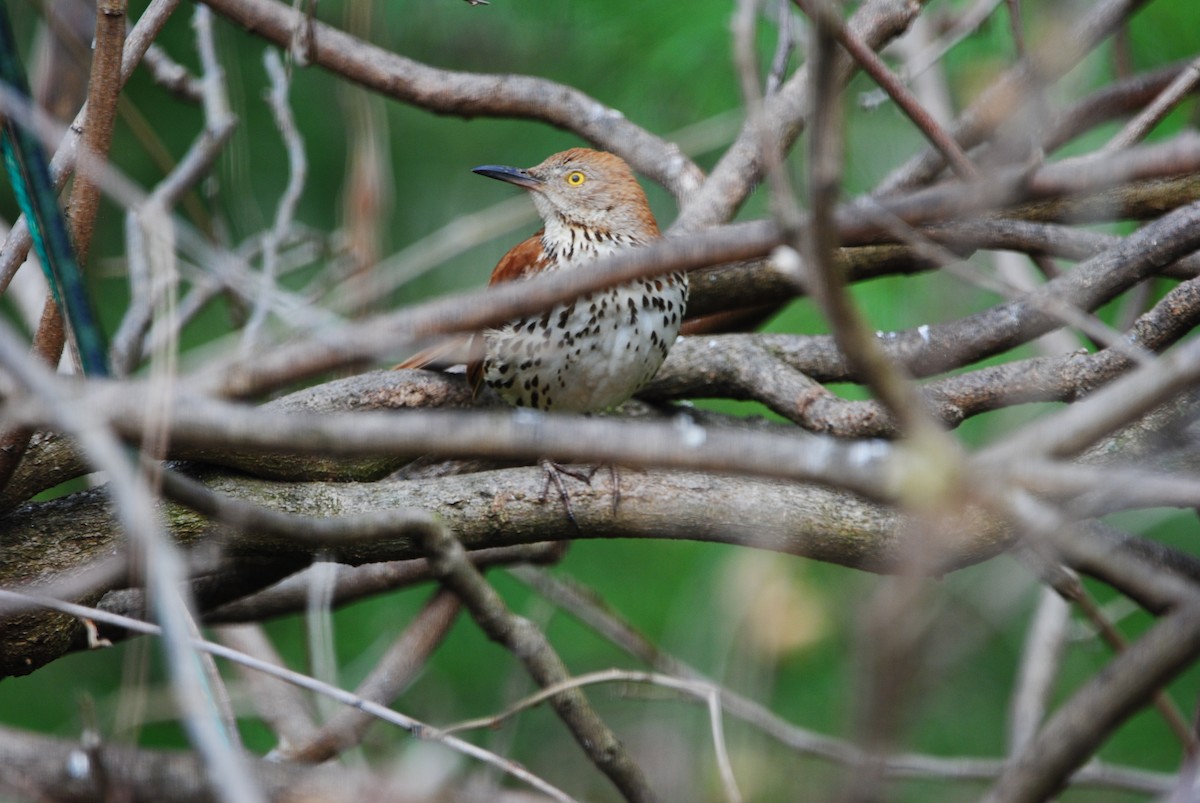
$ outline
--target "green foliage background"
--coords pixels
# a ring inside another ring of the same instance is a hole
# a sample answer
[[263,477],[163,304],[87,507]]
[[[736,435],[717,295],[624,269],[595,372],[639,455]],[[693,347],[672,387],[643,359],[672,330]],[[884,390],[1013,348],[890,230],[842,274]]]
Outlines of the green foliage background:
[[[833,735],[852,735],[859,610],[879,579],[842,568],[698,543],[600,540],[577,543],[557,572],[589,584],[656,642],[799,724]],[[651,3],[640,0],[496,1],[484,8],[453,0],[377,2],[369,39],[410,58],[447,69],[537,75],[577,87],[650,130],[666,136],[713,117],[728,143],[741,119],[731,53],[729,0]],[[913,615],[938,617],[927,663],[910,710],[907,748],[949,756],[1003,756],[1006,708],[1037,586],[1014,562],[1001,558],[932,583],[931,609]],[[385,233],[384,254],[403,248],[461,215],[510,198],[511,188],[473,176],[469,168],[480,163],[535,164],[551,152],[581,144],[572,134],[530,121],[446,118],[380,99],[387,127],[394,204]],[[0,722],[67,736],[91,725],[110,738],[134,738],[145,745],[186,745],[179,727],[160,720],[162,677],[154,644],[141,639],[106,651],[70,656],[28,677],[0,682]],[[239,128],[212,181],[211,213],[233,243],[268,227],[287,177],[286,158],[264,101],[263,42],[219,20],[220,45]],[[531,688],[518,665],[463,619],[423,676],[398,703],[399,709],[438,724],[492,712]],[[310,173],[296,220],[325,232],[338,227],[347,157],[347,84],[312,68],[295,70],[291,98],[307,148]],[[692,703],[597,688],[591,695],[623,737],[679,759],[698,785],[679,787],[679,799],[716,796],[706,713]],[[751,800],[824,799],[837,783],[839,770],[824,762],[795,756],[752,729],[729,721],[729,740],[744,791]],[[879,281],[854,289],[875,327],[893,329],[949,319],[996,302],[988,295],[932,274]],[[873,85],[859,77],[848,94],[848,193],[862,193],[920,146],[912,126],[890,104],[868,112],[853,102]],[[333,614],[340,683],[352,687],[431,593],[424,588],[379,596]],[[552,715],[539,708],[502,731],[475,737],[592,800],[613,797],[602,781],[581,791],[579,752]],[[1200,6],[1188,0],[1161,0],[1136,16],[1129,39],[1138,70],[1196,55]],[[514,609],[543,622],[573,672],[637,664],[499,572],[490,575]],[[960,106],[1015,58],[1005,16],[999,11],[981,31],[951,52],[946,61],[952,94]],[[202,124],[199,110],[171,98],[139,69],[125,93],[177,159]],[[536,226],[470,250],[388,298],[389,306],[482,284],[504,248]],[[1102,758],[1168,772],[1178,767],[1179,749],[1155,713],[1141,713],[1101,752]],[[110,206],[101,217],[92,269],[108,326],[115,327],[125,304],[120,211]],[[784,635],[812,627],[811,637],[774,652],[754,646],[765,625],[742,608],[755,578],[781,577],[790,591],[773,608]],[[1069,652],[1058,694],[1065,696],[1105,665],[1109,652],[1082,630]],[[162,177],[127,125],[121,124],[114,149],[114,162],[146,187]],[[1112,57],[1107,45],[1054,89],[1063,103],[1112,78]],[[897,801],[969,800],[981,787],[958,783],[897,782]],[[1194,520],[1165,512],[1120,523],[1187,548]],[[1023,3],[1030,41],[1053,35],[1055,15],[1081,12],[1088,3]],[[290,617],[267,626],[293,668],[308,664],[302,618]],[[981,417],[959,430],[969,444],[990,441],[1033,411],[1021,409]],[[159,40],[176,59],[197,67],[186,6]],[[132,721],[120,688],[144,682],[151,693],[147,724],[137,732],[118,732],[118,723]],[[382,761],[423,748],[379,725],[363,751]],[[231,329],[228,313],[219,305],[189,328],[184,345],[194,347]],[[806,301],[798,301],[770,325],[776,331],[821,331],[820,320]],[[1175,686],[1176,699],[1186,712],[1194,706],[1200,675],[1193,669]],[[647,186],[659,220],[667,225],[677,211],[665,191]],[[268,732],[249,717],[243,726],[249,745],[262,752],[272,747]],[[318,16],[341,27],[350,2],[325,1]],[[1160,129],[1163,136],[1189,125],[1195,107],[1189,102]],[[1138,796],[1075,791],[1066,800],[1137,800]],[[1071,150],[1092,148],[1116,130],[1110,125],[1073,144]],[[774,25],[764,19],[760,42],[765,65],[774,45]],[[1148,618],[1135,613],[1120,622],[1130,636],[1146,628]],[[13,8],[23,32],[33,31],[32,7]],[[766,214],[760,193],[740,213],[746,218]],[[718,409],[761,415],[754,406],[714,402]],[[789,164],[798,182],[803,176],[802,147]],[[708,169],[721,150],[692,154]],[[11,220],[14,206],[5,196],[0,211]]]

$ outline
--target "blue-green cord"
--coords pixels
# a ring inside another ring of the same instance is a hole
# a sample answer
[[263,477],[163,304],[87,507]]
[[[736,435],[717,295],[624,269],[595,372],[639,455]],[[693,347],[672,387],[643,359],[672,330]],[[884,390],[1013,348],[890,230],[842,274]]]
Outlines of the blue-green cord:
[[[36,137],[8,118],[4,118],[0,144],[6,169],[20,207],[26,218],[35,250],[42,265],[54,297],[74,333],[85,375],[104,376],[108,375],[106,342],[93,307],[86,283],[74,255],[64,216],[58,202],[45,153]],[[18,58],[5,1],[0,0],[0,80],[20,97],[28,100],[29,92],[23,66]]]

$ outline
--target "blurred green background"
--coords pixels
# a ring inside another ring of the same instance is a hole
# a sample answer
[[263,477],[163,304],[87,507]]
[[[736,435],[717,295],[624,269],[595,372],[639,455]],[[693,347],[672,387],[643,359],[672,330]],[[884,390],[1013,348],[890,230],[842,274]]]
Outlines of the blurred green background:
[[[655,642],[801,726],[840,737],[852,734],[860,611],[880,579],[834,566],[698,543],[593,540],[575,544],[556,573],[586,582]],[[574,0],[562,4],[498,0],[476,8],[458,0],[374,3],[366,29],[369,40],[412,59],[447,69],[536,75],[572,85],[663,137],[683,131],[699,164],[708,169],[738,130],[741,103],[732,66],[729,0],[653,3],[632,0]],[[934,618],[927,659],[910,704],[905,749],[947,756],[1003,756],[1007,707],[1037,586],[1015,562],[1004,557],[930,583],[929,607],[913,615]],[[382,255],[400,252],[458,218],[512,199],[514,190],[469,173],[477,163],[533,165],[552,152],[583,144],[569,133],[529,121],[445,118],[379,98],[370,99],[386,143],[380,183],[392,198],[379,244]],[[182,747],[186,741],[169,713],[157,651],[145,640],[61,660],[29,677],[0,682],[0,722],[65,735],[92,724],[111,738]],[[269,226],[287,178],[287,161],[264,98],[263,42],[218,19],[220,53],[239,127],[214,176],[200,190],[218,236],[234,245]],[[704,707],[638,690],[599,687],[590,695],[621,736],[657,761],[670,800],[716,799],[720,795]],[[348,119],[363,102],[362,92],[317,69],[294,69],[291,100],[309,159],[309,175],[295,220],[321,233],[341,227],[350,148]],[[492,713],[531,688],[519,665],[464,620],[397,708],[436,724]],[[730,720],[725,724],[740,785],[750,800],[822,800],[838,788],[840,769],[824,761],[798,757],[755,730]],[[882,280],[854,288],[874,327],[893,330],[953,318],[996,302],[988,293],[933,274]],[[890,103],[867,110],[856,101],[874,85],[859,76],[847,96],[847,194],[865,192],[919,147],[920,137]],[[540,708],[498,732],[472,735],[587,799],[615,799],[606,783],[588,772],[564,728]],[[380,596],[339,610],[333,616],[340,684],[353,687],[431,593],[428,588]],[[1127,41],[1138,71],[1197,54],[1200,6],[1189,0],[1159,0],[1135,17]],[[513,609],[543,623],[573,672],[637,664],[499,571],[490,575]],[[483,283],[505,248],[536,228],[530,206],[527,224],[469,249],[379,300],[382,309]],[[1015,58],[1007,19],[1002,10],[944,60],[950,94],[959,109]],[[199,131],[201,111],[170,96],[139,69],[125,92],[169,154],[178,159]],[[1162,771],[1176,770],[1181,752],[1157,714],[1142,712],[1102,749],[1102,759]],[[115,328],[126,303],[121,211],[110,205],[102,212],[91,268],[107,325]],[[1069,650],[1057,693],[1064,698],[1106,664],[1110,654],[1082,625]],[[1051,101],[1061,105],[1112,79],[1114,55],[1106,45],[1052,90]],[[1153,511],[1120,519],[1121,525],[1186,548],[1196,527],[1193,517]],[[145,187],[163,176],[127,122],[120,123],[113,161]],[[984,787],[970,783],[896,781],[896,801],[970,800]],[[383,765],[437,750],[377,725],[363,752]],[[969,446],[992,441],[1038,410],[1027,408],[977,417],[958,431]],[[1021,3],[1030,42],[1056,34],[1056,16],[1084,12],[1089,3]],[[197,67],[190,7],[184,6],[158,40],[175,59]],[[297,669],[308,665],[304,622],[292,616],[267,625],[285,658]],[[208,343],[236,326],[227,305],[219,302],[187,328],[185,348]],[[820,332],[823,326],[808,301],[799,300],[769,326],[776,332]],[[1200,674],[1192,668],[1172,689],[1184,712],[1194,707]],[[244,735],[255,750],[269,750],[271,738],[245,705]],[[24,3],[12,8],[25,46],[31,43],[38,9]],[[760,25],[760,54],[768,64],[776,36],[773,6]],[[351,3],[324,1],[318,17],[345,28]],[[669,194],[646,186],[664,228],[677,212]],[[1065,794],[1064,800],[1139,801],[1138,795],[1084,791]],[[1189,124],[1194,107],[1189,101],[1156,134],[1165,137]],[[1114,123],[1071,143],[1070,152],[1092,148],[1117,130]],[[323,267],[320,260],[284,280],[298,290]],[[1119,622],[1131,637],[1149,625],[1148,618],[1135,612]],[[756,406],[706,401],[717,410],[764,415]],[[766,214],[761,192],[742,209],[743,218]],[[799,184],[803,179],[802,147],[788,164]],[[929,13],[936,16],[966,4],[933,1]],[[15,207],[4,187],[0,213],[11,221]]]

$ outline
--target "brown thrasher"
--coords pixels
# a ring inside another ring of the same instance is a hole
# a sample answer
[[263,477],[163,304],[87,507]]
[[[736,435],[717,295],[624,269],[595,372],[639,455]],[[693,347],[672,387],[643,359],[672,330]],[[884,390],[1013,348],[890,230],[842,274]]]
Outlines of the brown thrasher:
[[[510,404],[538,409],[577,412],[601,411],[626,401],[655,375],[679,333],[688,293],[686,274],[679,272],[599,290],[541,314],[515,320],[483,333],[483,357],[467,367],[473,385],[485,382]],[[626,162],[612,154],[578,147],[554,155],[529,170],[490,165],[473,168],[475,173],[516,185],[530,191],[545,228],[508,251],[492,272],[490,285],[520,279],[546,271],[585,269],[590,261],[623,248],[644,245],[660,234],[644,193]]]
[[[508,404],[549,411],[598,412],[625,402],[654,376],[679,334],[688,294],[687,275],[677,272],[599,290],[540,314],[518,319],[482,333],[483,349],[475,345],[467,373],[474,389],[486,382]],[[519,280],[547,271],[587,269],[588,262],[623,248],[640,246],[660,236],[645,195],[628,165],[616,155],[578,147],[551,156],[529,170],[488,164],[473,171],[529,190],[544,224],[543,229],[511,249],[494,268],[489,284]],[[548,480],[558,487],[569,521],[576,522],[560,472],[590,482],[590,474],[579,473],[542,459]],[[420,353],[396,367],[416,369],[439,359],[441,348]],[[617,471],[612,465],[614,511],[620,496]]]

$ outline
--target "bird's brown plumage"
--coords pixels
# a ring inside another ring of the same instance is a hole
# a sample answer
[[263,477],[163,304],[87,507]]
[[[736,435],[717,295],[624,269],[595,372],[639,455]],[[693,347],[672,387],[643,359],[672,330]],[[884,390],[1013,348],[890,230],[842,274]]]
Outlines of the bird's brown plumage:
[[512,248],[504,255],[493,270],[489,282],[489,286],[529,277],[543,271],[546,267],[542,239],[545,230],[540,230],[533,235]]

